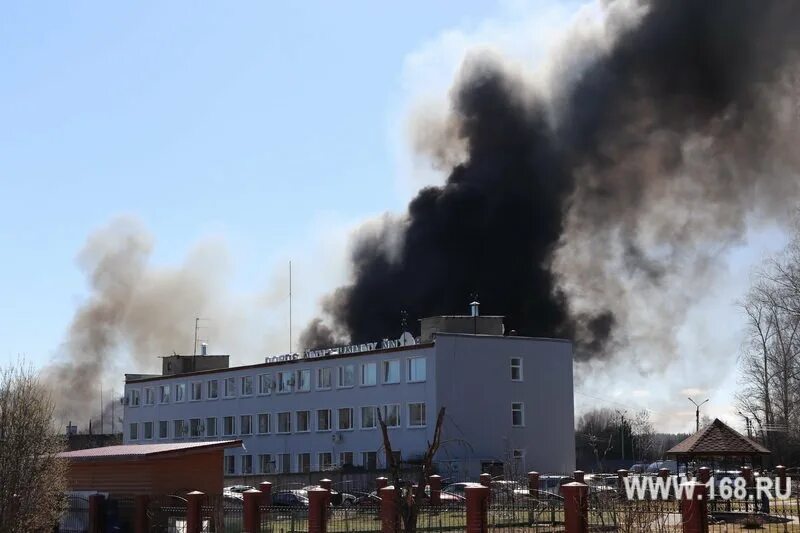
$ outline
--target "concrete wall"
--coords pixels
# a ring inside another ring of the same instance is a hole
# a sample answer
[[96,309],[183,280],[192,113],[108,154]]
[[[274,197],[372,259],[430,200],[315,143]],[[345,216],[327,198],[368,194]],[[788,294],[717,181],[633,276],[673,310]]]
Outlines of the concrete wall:
[[[575,465],[572,351],[571,343],[561,340],[501,337],[465,335],[439,333],[436,340],[435,364],[437,369],[437,404],[446,407],[447,415],[444,437],[447,449],[439,453],[437,460],[445,461],[450,457],[464,457],[470,471],[461,475],[474,476],[479,474],[481,461],[510,461],[513,449],[524,451],[524,461],[516,467],[522,475],[529,470],[544,472],[571,472]],[[525,427],[512,427],[511,408],[513,402],[523,402]],[[511,357],[520,357],[523,361],[523,380],[516,382],[511,380]]]

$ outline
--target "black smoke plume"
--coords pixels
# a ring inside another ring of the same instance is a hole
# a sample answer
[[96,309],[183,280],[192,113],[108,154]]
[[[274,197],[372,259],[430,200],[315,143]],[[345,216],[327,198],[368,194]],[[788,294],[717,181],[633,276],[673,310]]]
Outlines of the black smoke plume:
[[799,92],[792,83],[800,36],[800,1],[656,0],[649,2],[606,3],[608,11],[626,11],[636,21],[625,25],[609,16],[608,31],[616,34],[582,63],[581,72],[568,72],[555,95],[546,98],[520,69],[491,54],[479,52],[468,55],[450,94],[451,110],[431,153],[457,153],[442,146],[458,146],[464,154],[442,186],[425,188],[412,200],[404,217],[388,217],[356,237],[352,253],[352,282],[329,295],[323,303],[323,320],[317,319],[304,334],[301,342],[309,347],[348,340],[361,342],[399,333],[401,310],[412,320],[431,315],[464,312],[472,294],[479,294],[483,313],[506,315],[506,327],[524,335],[574,338],[579,359],[603,356],[622,345],[644,337],[667,351],[675,319],[713,273],[712,265],[730,245],[740,241],[751,220],[783,220],[797,200]]

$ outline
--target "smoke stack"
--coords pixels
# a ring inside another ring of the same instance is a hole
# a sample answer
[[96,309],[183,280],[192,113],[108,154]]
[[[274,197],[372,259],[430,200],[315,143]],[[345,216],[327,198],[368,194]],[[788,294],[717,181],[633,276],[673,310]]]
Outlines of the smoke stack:
[[471,317],[478,317],[479,315],[479,303],[477,300],[472,302],[468,305],[470,306]]
[[201,356],[206,356],[207,354],[208,347],[207,343],[203,342],[201,345]]

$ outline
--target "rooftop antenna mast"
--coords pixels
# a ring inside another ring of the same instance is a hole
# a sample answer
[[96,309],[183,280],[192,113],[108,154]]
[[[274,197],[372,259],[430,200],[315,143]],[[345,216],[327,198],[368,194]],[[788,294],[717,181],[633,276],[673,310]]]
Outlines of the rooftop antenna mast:
[[199,354],[197,354],[198,342],[208,342],[207,338],[205,339],[199,338],[198,334],[200,329],[204,328],[206,326],[200,326],[199,324],[202,319],[204,321],[209,319],[207,319],[196,317],[195,320],[194,336],[193,355],[195,356]]
[[101,382],[100,384],[100,434],[103,434],[104,430],[104,419],[103,398],[103,387]]
[[289,353],[292,353],[292,261],[290,258],[289,263]]

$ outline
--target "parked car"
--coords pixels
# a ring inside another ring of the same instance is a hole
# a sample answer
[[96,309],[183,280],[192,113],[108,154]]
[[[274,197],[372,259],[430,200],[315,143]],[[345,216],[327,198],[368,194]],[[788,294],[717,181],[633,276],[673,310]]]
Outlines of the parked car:
[[563,484],[570,482],[573,478],[561,475],[544,475],[539,477],[539,490],[542,492],[546,492],[555,495],[560,495],[560,489]]
[[309,501],[304,490],[286,490],[282,491],[278,491],[272,495],[272,505],[279,507],[286,507],[307,509],[309,505]]
[[232,485],[234,486],[225,487],[223,490],[224,494],[226,492],[240,494],[248,490],[254,489],[255,487],[247,485]]
[[[335,506],[352,506],[356,500],[356,496],[352,494],[344,492],[340,492],[333,489],[331,489],[331,504]],[[306,491],[313,489],[317,489],[322,488],[318,485],[310,485],[302,488],[301,490]]]

